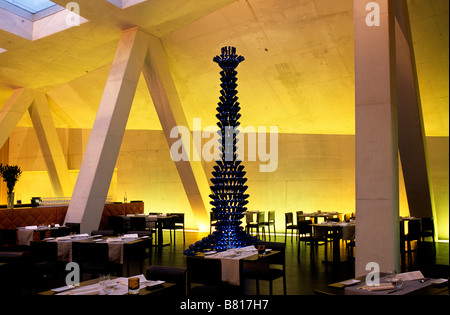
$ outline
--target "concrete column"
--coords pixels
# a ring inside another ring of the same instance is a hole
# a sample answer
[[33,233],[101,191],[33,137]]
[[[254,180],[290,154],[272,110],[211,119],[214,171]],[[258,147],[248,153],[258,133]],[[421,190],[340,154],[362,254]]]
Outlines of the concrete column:
[[[4,164],[8,164],[9,160],[9,137],[6,142],[4,144],[0,149],[0,163]],[[7,203],[7,187],[6,182],[4,182],[0,177],[0,204],[2,204],[3,205]]]
[[355,275],[359,276],[367,274],[366,265],[370,262],[378,263],[381,271],[399,268],[399,241],[398,158],[397,121],[395,59],[395,25],[393,1],[385,0],[374,1],[354,0],[355,58],[355,82],[356,155],[356,254]]
[[399,149],[408,203],[411,216],[420,217],[433,217],[433,201],[432,186],[429,177],[429,168],[428,164],[426,140],[423,121],[420,95],[417,76],[412,38],[406,1],[396,0],[396,49],[397,85],[398,107],[399,139]]
[[120,40],[94,124],[86,150],[65,220],[66,223],[80,223],[80,231],[86,233],[98,228],[103,211],[105,202],[119,152],[143,63],[148,50],[148,36],[136,27],[124,31]]
[[[170,138],[171,129],[177,126],[189,127],[172,77],[167,62],[162,45],[159,39],[152,36],[150,40],[149,51],[149,58],[147,58],[143,69],[143,73],[145,78],[168,144],[170,148],[174,142],[180,140],[177,138]],[[200,160],[196,155],[198,152],[194,149],[194,158],[189,157],[189,161],[180,160],[175,163],[196,220],[198,226],[200,230],[209,230],[209,212],[211,208],[207,199],[211,192],[206,175]],[[192,134],[190,134],[190,141],[182,144],[188,149],[193,142]]]
[[0,148],[5,143],[14,129],[33,101],[33,95],[31,90],[23,88],[15,90],[4,106],[0,109]]
[[47,169],[54,193],[56,197],[67,197],[71,195],[73,187],[70,178],[68,168],[61,146],[58,136],[50,110],[46,95],[42,93],[34,92],[34,101],[33,105],[29,107],[29,112],[39,143]]

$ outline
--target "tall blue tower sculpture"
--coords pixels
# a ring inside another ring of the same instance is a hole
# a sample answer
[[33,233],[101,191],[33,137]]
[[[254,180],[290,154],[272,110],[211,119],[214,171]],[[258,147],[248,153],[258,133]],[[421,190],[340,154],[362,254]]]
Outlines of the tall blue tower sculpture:
[[218,113],[216,117],[220,120],[217,124],[220,129],[220,158],[214,167],[210,198],[213,212],[217,220],[216,230],[210,235],[191,245],[185,251],[185,255],[193,255],[199,252],[205,252],[213,250],[220,251],[230,248],[238,248],[256,243],[257,239],[244,231],[241,220],[244,216],[243,212],[247,210],[248,198],[246,182],[244,167],[237,154],[237,139],[240,114],[240,108],[236,91],[237,73],[236,68],[245,58],[236,54],[236,49],[230,46],[221,48],[221,54],[212,59],[221,67],[221,94],[217,109]]

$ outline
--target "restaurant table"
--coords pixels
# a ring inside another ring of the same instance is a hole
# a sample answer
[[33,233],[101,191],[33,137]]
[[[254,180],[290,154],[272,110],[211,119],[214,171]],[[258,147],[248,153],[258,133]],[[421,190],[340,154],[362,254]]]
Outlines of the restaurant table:
[[337,212],[334,212],[334,211],[332,212],[318,212],[297,214],[298,217],[304,217],[311,218],[312,219],[314,223],[318,223],[318,218],[322,217],[323,218],[332,218],[339,215],[341,213]]
[[233,249],[229,249],[225,251],[217,253],[213,252],[199,255],[205,259],[220,259],[222,267],[221,271],[222,275],[222,281],[228,284],[237,286],[242,285],[242,280],[240,276],[242,267],[242,263],[246,261],[250,261],[255,262],[262,261],[281,252],[278,251],[272,251],[270,248],[266,249],[266,253],[263,255],[258,255],[257,249],[252,245],[244,247]]
[[423,294],[432,295],[437,294],[446,290],[448,291],[448,284],[446,289],[440,285],[436,285],[436,283],[444,283],[445,285],[445,280],[424,278],[426,279],[405,281],[400,289],[396,288],[386,281],[386,277],[382,277],[380,280],[380,286],[367,286],[365,282],[356,285],[345,287],[345,295],[412,295]]
[[338,264],[342,263],[340,256],[340,240],[353,240],[355,237],[355,223],[349,223],[327,222],[316,224],[311,224],[315,230],[313,232],[315,236],[326,236],[330,235],[330,231],[333,239],[333,258],[331,262],[327,260],[327,254],[325,250],[325,258],[324,263],[328,264],[330,263],[334,264]]
[[59,229],[61,227],[59,226],[52,227],[50,226],[28,226],[24,227],[21,227],[17,228],[17,245],[22,245],[29,246],[30,242],[34,240],[34,233],[39,233],[39,239],[42,240],[46,237],[46,233],[50,231]]
[[[392,293],[387,293],[394,290],[375,291],[363,292],[368,291],[361,288],[365,286],[366,275],[350,279],[330,284],[329,283],[327,291],[319,291],[322,293],[333,295],[410,295],[449,295],[448,284],[448,279],[436,279],[424,278],[424,282],[420,284],[419,280],[413,280],[419,283],[411,283],[406,285],[404,291],[403,289]],[[383,283],[383,279],[386,279],[386,274],[380,271],[380,283]]]
[[[40,295],[107,295],[103,291],[100,282],[100,278],[99,278],[81,282],[79,286],[70,286],[52,289],[50,290],[38,293]],[[147,286],[144,281],[148,281],[143,274],[138,276],[132,276],[140,278],[140,288],[139,295],[159,295],[172,292],[176,284],[153,280],[149,280],[151,284],[156,284],[153,286]],[[120,277],[119,278],[111,277],[112,280],[116,282],[116,288],[108,295],[128,295],[128,278]]]
[[87,234],[80,234],[76,235],[72,235],[54,238],[48,238],[43,241],[50,242],[57,242],[58,256],[58,260],[64,262],[72,262],[72,243],[75,242],[104,243],[108,243],[109,253],[109,257],[110,261],[116,263],[123,264],[124,258],[124,246],[131,246],[138,241],[146,240],[146,237],[138,238],[137,235],[130,234],[126,234],[122,237],[112,237],[90,236]]
[[163,230],[164,226],[172,219],[176,217],[175,215],[158,214],[156,215],[152,214],[148,215],[136,214],[138,215],[133,215],[119,216],[123,218],[125,227],[131,228],[130,227],[130,218],[133,216],[145,217],[146,219],[146,224],[148,228],[153,228],[155,223],[156,224],[157,234],[157,245],[155,246],[161,247],[166,246],[171,244],[169,243],[164,243]]

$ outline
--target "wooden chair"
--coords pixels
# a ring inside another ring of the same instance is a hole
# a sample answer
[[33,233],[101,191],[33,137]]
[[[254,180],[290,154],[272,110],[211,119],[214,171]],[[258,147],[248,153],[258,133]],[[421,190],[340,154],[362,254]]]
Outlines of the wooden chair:
[[265,245],[266,249],[270,249],[281,252],[264,259],[256,261],[243,261],[241,276],[245,279],[254,279],[256,282],[256,290],[258,296],[260,293],[259,281],[269,281],[269,294],[273,295],[273,281],[282,277],[283,289],[283,294],[286,295],[286,280],[285,243],[259,241],[256,245],[262,244]]
[[275,219],[275,211],[268,211],[268,220],[265,222],[264,223],[265,226],[267,226],[269,236],[269,240],[271,239],[270,228],[270,226],[274,226],[273,227],[274,238],[276,239]]

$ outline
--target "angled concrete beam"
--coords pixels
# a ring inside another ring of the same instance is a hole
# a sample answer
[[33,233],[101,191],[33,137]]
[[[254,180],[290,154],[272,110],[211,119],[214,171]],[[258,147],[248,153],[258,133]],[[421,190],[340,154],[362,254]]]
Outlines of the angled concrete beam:
[[80,231],[89,233],[98,228],[104,207],[105,202],[119,152],[143,63],[148,50],[148,36],[136,27],[123,31],[105,88],[85,153],[66,216],[65,223],[80,223]]
[[356,122],[355,149],[356,154],[355,158],[356,232],[356,248],[355,273],[357,277],[368,273],[367,267],[369,263],[377,263],[381,271],[386,270],[399,270],[400,262],[399,231],[399,183],[398,160],[396,88],[395,49],[395,21],[393,1],[389,0],[381,0],[373,2],[354,0],[355,60],[355,118]]
[[14,129],[33,101],[33,95],[31,90],[23,88],[15,90],[4,106],[0,110],[0,147],[2,147]]
[[71,182],[67,165],[61,146],[54,123],[50,110],[47,98],[44,93],[34,92],[34,102],[29,108],[29,112],[33,125],[44,159],[55,196],[58,197],[70,196],[72,192],[73,187]]
[[[170,148],[179,139],[170,137],[171,130],[178,126],[189,127],[188,123],[167,62],[161,42],[158,38],[151,36],[149,47],[149,56],[144,63],[143,73],[167,141]],[[203,168],[199,158],[195,156],[197,152],[194,148],[194,158],[189,157],[189,161],[180,160],[175,163],[190,204],[198,226],[199,230],[209,230],[209,212],[211,207],[206,199],[209,195],[211,191]],[[191,133],[189,143],[183,143],[184,147],[188,148],[193,141]],[[181,141],[186,140],[182,138]]]
[[408,10],[406,1],[402,0],[395,0],[396,12],[396,48],[398,115],[398,122],[399,150],[409,208],[411,216],[418,217],[433,217],[433,196],[428,163],[426,139],[422,114],[422,109],[415,62],[414,50],[411,33]]

